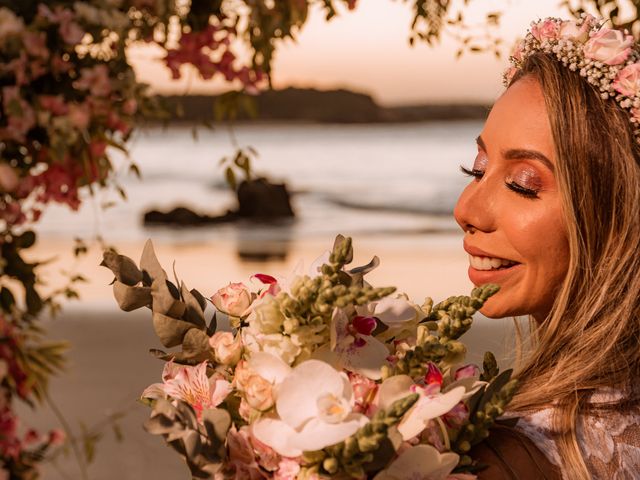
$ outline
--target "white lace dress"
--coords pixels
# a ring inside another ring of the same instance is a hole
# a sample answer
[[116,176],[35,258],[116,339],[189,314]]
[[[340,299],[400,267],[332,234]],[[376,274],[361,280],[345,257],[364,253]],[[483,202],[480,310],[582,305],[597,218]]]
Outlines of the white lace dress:
[[[623,410],[617,409],[591,413],[580,416],[577,427],[577,437],[585,460],[593,479],[602,480],[633,480],[640,479],[640,405]],[[552,426],[552,407],[521,416],[516,428],[530,438],[552,463],[560,468],[563,479],[571,480],[563,470]],[[595,407],[599,403],[610,403],[621,398],[620,393],[612,390],[598,392],[592,396],[590,401]]]

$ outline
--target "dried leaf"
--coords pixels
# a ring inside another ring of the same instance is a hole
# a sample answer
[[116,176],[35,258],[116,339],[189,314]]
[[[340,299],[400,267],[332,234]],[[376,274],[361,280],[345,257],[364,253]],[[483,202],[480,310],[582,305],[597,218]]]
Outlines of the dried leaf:
[[120,255],[112,251],[107,250],[103,254],[103,260],[100,265],[109,268],[114,274],[118,281],[130,286],[133,286],[141,282],[143,277],[142,273],[133,260],[123,255]]
[[140,262],[140,268],[148,273],[152,280],[161,277],[165,277],[166,279],[166,274],[159,263],[152,244],[151,240],[147,240],[144,247]]
[[193,324],[167,316],[157,312],[154,312],[152,317],[154,329],[161,342],[164,347],[169,348],[181,345],[185,336],[189,330],[194,329]]
[[209,338],[204,331],[192,328],[186,332],[182,341],[182,345],[183,353],[194,359],[198,359],[202,361],[211,357],[211,350],[209,344]]
[[130,286],[117,281],[113,285],[113,294],[119,306],[122,310],[127,312],[135,310],[142,307],[150,305],[152,301],[151,288],[149,287],[142,287]]
[[[154,313],[160,313],[164,315],[178,319],[182,318],[186,309],[185,303],[180,300],[177,290],[172,293],[171,284],[166,279],[166,275],[161,275],[163,276],[154,279],[151,288],[151,294],[153,299],[152,308]],[[173,286],[173,290],[175,290],[175,286]]]
[[216,438],[223,442],[225,439],[231,424],[231,418],[229,413],[225,410],[218,408],[203,410],[201,419],[210,437]]
[[186,285],[182,282],[180,291],[186,307],[186,309],[181,319],[192,323],[202,330],[206,329],[206,325],[204,317],[204,312],[200,305],[200,304],[196,297],[187,289]]

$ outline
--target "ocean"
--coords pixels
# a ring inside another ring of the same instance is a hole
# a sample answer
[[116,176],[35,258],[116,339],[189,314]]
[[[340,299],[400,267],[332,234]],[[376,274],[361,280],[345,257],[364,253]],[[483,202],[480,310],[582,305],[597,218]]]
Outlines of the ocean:
[[[468,179],[459,172],[459,164],[470,165],[475,155],[475,139],[483,124],[477,120],[403,124],[244,124],[233,127],[233,135],[225,125],[211,130],[200,126],[195,139],[190,126],[155,127],[138,131],[130,142],[130,157],[140,168],[142,181],[127,171],[127,163],[118,151],[112,153],[117,170],[116,179],[126,192],[129,200],[123,201],[113,189],[97,191],[92,195],[85,192],[85,201],[79,212],[71,212],[64,206],[50,205],[37,228],[43,238],[53,239],[102,237],[107,241],[142,241],[149,237],[174,243],[192,242],[202,237],[204,231],[209,240],[242,237],[246,239],[273,240],[325,238],[340,233],[357,236],[395,236],[459,232],[451,214],[457,198]],[[219,160],[235,152],[232,135],[239,146],[256,148],[259,156],[254,160],[254,171],[285,183],[293,194],[292,201],[297,219],[278,225],[233,224],[191,228],[143,227],[142,214],[149,209],[165,210],[182,205],[214,216],[234,207],[234,197],[225,183]]]

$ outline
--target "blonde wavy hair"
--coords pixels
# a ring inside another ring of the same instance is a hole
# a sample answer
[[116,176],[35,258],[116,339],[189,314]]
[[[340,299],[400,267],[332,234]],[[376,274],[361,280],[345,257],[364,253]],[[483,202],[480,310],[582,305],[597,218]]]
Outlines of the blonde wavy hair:
[[[635,143],[628,115],[612,101],[603,100],[587,82],[546,54],[530,56],[510,84],[530,75],[539,82],[543,91],[555,146],[557,162],[556,177],[561,194],[570,250],[569,268],[549,316],[539,324],[532,323],[531,346],[518,370],[521,387],[511,406],[514,411],[528,411],[548,406],[551,398],[555,405],[554,426],[558,433],[557,443],[570,479],[591,479],[577,441],[576,422],[578,415],[589,412],[588,396],[601,387],[618,387],[626,392],[626,402],[637,402],[637,396],[631,387],[634,380],[640,380],[640,147]],[[626,408],[619,403],[605,408]]]

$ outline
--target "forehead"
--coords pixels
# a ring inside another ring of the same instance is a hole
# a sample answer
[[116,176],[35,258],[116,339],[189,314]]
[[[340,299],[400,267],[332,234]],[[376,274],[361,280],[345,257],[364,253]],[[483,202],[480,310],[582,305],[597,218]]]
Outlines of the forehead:
[[488,117],[481,135],[490,153],[510,149],[522,149],[537,150],[555,163],[554,146],[542,89],[538,81],[531,77],[525,77],[513,83],[495,103]]

